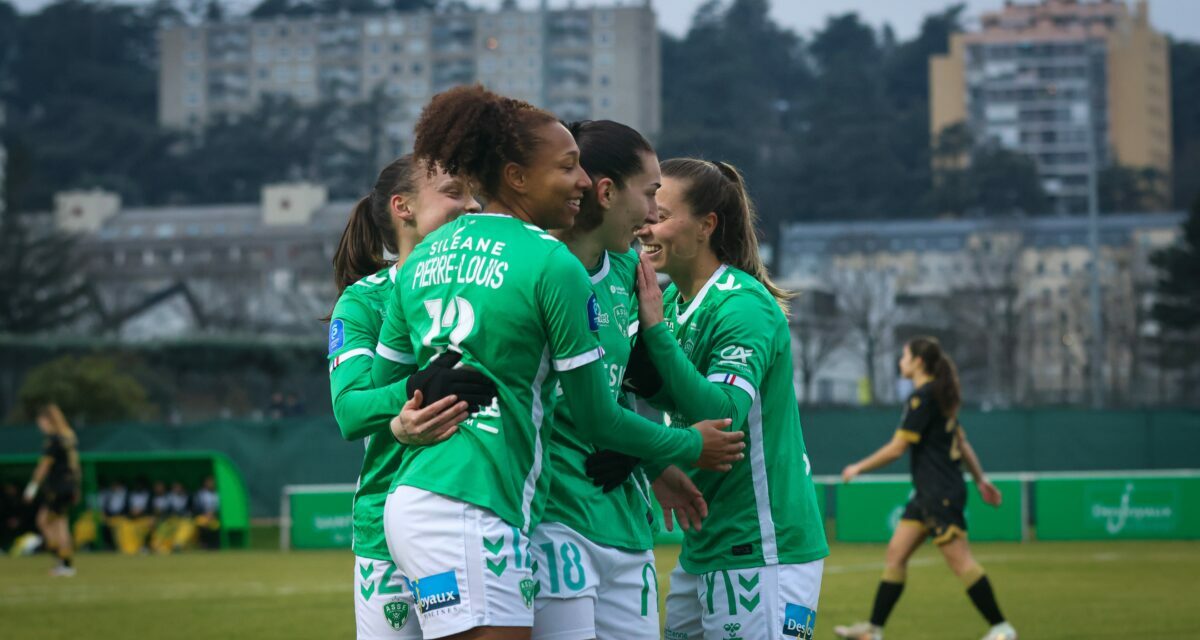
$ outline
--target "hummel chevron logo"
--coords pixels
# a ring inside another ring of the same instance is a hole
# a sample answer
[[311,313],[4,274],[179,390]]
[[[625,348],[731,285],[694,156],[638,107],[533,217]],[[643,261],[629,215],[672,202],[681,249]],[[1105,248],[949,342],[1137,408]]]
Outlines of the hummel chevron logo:
[[375,584],[372,582],[367,583],[360,587],[360,592],[364,600],[369,600],[373,594],[375,590]]
[[365,580],[370,576],[373,571],[373,563],[369,563],[366,565],[359,565],[360,574],[363,580]]
[[755,574],[749,579],[740,575],[738,576],[738,580],[743,590],[750,591],[757,587],[759,580],[759,575]]
[[486,560],[486,564],[489,570],[493,572],[498,578],[502,575],[507,566],[507,558],[502,558],[498,564],[489,559]]
[[749,612],[753,612],[759,603],[760,601],[760,596],[756,594],[754,597],[748,600],[743,596],[739,596],[739,601],[744,608]]
[[736,283],[733,274],[730,274],[725,280],[724,282],[718,282],[714,284],[718,289],[726,291],[740,289],[741,285]]
[[494,542],[482,536],[483,545],[488,552],[493,555],[499,555],[504,544],[505,538],[502,536]]

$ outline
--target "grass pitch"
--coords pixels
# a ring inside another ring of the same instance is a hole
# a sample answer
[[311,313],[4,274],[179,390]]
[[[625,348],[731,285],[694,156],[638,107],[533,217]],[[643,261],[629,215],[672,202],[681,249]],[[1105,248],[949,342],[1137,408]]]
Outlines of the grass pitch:
[[[287,640],[353,638],[354,626],[351,600],[353,559],[348,552],[231,551],[170,556],[123,557],[111,554],[81,555],[77,562],[79,574],[70,579],[48,577],[49,556],[0,560],[0,637],[9,640],[156,638]],[[1025,638],[1035,640],[1138,637],[1200,639],[1200,542],[1052,543],[1027,544],[976,544],[974,553],[990,574],[1004,612]],[[986,627],[935,550],[927,545],[913,559],[905,592],[888,627],[888,640],[980,638]],[[818,638],[833,638],[832,626],[866,617],[882,566],[882,545],[835,545],[827,562],[818,618]],[[663,579],[663,592],[678,549],[659,548],[659,574]]]

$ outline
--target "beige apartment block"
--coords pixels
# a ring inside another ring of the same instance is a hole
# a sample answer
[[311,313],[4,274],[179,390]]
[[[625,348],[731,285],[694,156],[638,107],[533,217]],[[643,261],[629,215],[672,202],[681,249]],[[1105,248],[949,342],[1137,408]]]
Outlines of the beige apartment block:
[[423,107],[433,95],[457,85],[479,82],[496,91],[547,108],[563,119],[613,119],[630,125],[653,138],[661,125],[661,71],[656,16],[648,1],[634,5],[575,7],[549,10],[509,8],[493,11],[463,9],[367,15],[282,17],[258,20],[241,18],[225,22],[167,27],[159,33],[161,64],[159,84],[159,121],[166,126],[184,128],[197,126],[220,114],[236,115],[250,111],[267,95],[287,96],[307,105],[328,99],[347,104],[364,101],[379,89],[399,103],[399,114],[388,125],[389,137],[397,142],[396,154],[411,146],[411,130]]
[[1115,164],[1139,169],[1152,167],[1161,177],[1156,186],[1164,197],[1170,190],[1171,132],[1169,65],[1167,39],[1150,25],[1148,0],[1138,0],[1132,12],[1123,0],[1044,0],[1030,4],[1007,0],[1001,10],[983,14],[979,30],[953,35],[948,54],[930,57],[931,130],[935,136],[948,126],[964,121],[979,143],[993,142],[1029,154],[1036,162],[1044,185],[1060,213],[1086,210],[1092,161],[1098,168]]

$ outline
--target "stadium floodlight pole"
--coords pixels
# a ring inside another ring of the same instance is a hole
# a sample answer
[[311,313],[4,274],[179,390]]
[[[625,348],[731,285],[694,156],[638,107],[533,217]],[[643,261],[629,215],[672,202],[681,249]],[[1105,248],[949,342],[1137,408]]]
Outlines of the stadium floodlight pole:
[[1104,405],[1103,371],[1103,326],[1100,275],[1101,260],[1099,230],[1098,164],[1099,160],[1098,139],[1096,128],[1096,105],[1093,60],[1090,46],[1087,61],[1088,92],[1089,100],[1087,114],[1088,130],[1088,239],[1090,256],[1089,289],[1091,324],[1091,342],[1089,346],[1091,401],[1092,407],[1098,409]]

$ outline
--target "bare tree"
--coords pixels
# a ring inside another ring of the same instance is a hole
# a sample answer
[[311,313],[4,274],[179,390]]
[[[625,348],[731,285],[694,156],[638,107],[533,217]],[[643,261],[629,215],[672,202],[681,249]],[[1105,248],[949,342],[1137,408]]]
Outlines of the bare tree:
[[1017,359],[1026,304],[1023,283],[1022,260],[1025,250],[1021,234],[1014,229],[999,229],[970,238],[962,254],[961,262],[949,274],[951,304],[946,305],[954,330],[957,362],[965,379],[977,372],[986,391],[983,395],[990,402],[1009,404],[1017,401],[1020,387],[1018,383],[1019,369]]
[[840,314],[836,296],[828,291],[809,289],[801,292],[792,305],[791,330],[793,338],[793,357],[801,379],[802,403],[813,402],[812,386],[818,373],[844,343],[848,332]]
[[836,291],[838,307],[847,336],[862,358],[864,372],[873,400],[878,396],[878,368],[880,357],[888,353],[896,306],[896,286],[894,274],[877,265],[844,265],[832,268],[828,278],[832,289]]

